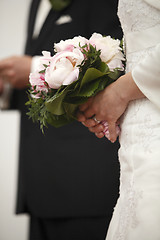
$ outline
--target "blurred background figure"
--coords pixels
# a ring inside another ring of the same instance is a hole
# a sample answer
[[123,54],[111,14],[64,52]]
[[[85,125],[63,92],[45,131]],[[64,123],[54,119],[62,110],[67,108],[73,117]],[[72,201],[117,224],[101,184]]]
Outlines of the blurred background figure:
[[88,240],[93,239],[103,240],[105,237],[114,206],[118,197],[119,175],[119,167],[117,159],[117,150],[119,146],[118,142],[112,144],[106,139],[99,140],[79,123],[75,122],[69,125],[56,129],[52,127],[47,128],[44,136],[40,130],[38,125],[29,120],[26,115],[27,110],[25,106],[27,99],[26,91],[28,82],[29,73],[35,69],[37,56],[44,50],[53,52],[53,43],[80,35],[88,38],[95,32],[121,39],[122,35],[119,22],[117,16],[117,0],[112,0],[108,1],[104,0],[97,2],[89,0],[74,0],[70,1],[52,0],[33,0],[30,7],[25,55],[21,56],[16,56],[7,58],[0,61],[1,92],[3,93],[4,83],[9,82],[12,87],[12,93],[10,99],[10,109],[19,109],[21,113],[19,173],[17,205],[16,214],[24,213],[28,213],[30,217],[29,240],[45,240],[54,239],[59,240],[63,239],[68,240]]

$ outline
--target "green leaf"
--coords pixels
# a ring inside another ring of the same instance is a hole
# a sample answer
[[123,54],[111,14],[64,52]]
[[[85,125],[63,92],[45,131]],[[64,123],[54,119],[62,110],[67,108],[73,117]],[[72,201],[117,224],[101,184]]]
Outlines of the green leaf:
[[119,77],[121,72],[120,71],[119,69],[115,69],[114,71],[109,71],[111,72],[107,75],[112,79],[115,80],[119,78],[117,77]]
[[104,73],[106,73],[110,72],[108,65],[104,62],[101,62],[98,68],[98,70]]
[[85,85],[78,94],[78,96],[84,97],[88,97],[86,98],[93,96],[96,90],[97,89],[98,89],[100,78],[98,82],[98,80]]
[[66,97],[65,99],[65,103],[68,104],[70,103],[75,105],[79,105],[86,102],[88,99],[88,97],[80,96],[75,96],[73,97],[69,96],[71,97]]
[[57,115],[61,115],[65,113],[65,110],[63,106],[63,102],[65,95],[65,91],[63,94],[57,95],[59,96],[54,95],[54,98],[53,98],[49,100],[45,103],[47,110],[53,114]]
[[58,128],[72,122],[74,120],[72,119],[67,117],[66,114],[57,116],[58,115],[55,115],[51,114],[49,118],[47,120],[48,124],[49,124],[57,128]]
[[89,68],[86,72],[81,82],[80,89],[83,88],[86,83],[89,83],[96,79],[105,75],[106,74],[94,68]]
[[43,65],[46,69],[48,66],[49,65],[43,64]]
[[45,73],[46,70],[44,69],[45,70],[41,70],[39,73]]
[[76,119],[76,114],[79,104],[75,104],[71,103],[73,104],[65,103],[64,104],[65,110],[67,115],[71,118]]
[[107,86],[114,82],[113,78],[112,80],[108,75],[106,75],[99,84],[98,88],[95,92],[95,94],[100,91],[104,90]]
[[72,91],[76,83],[75,82],[67,86],[63,86],[59,88],[56,94],[48,100],[47,100],[45,104],[46,106],[48,111],[52,113],[52,114],[59,115],[65,114],[64,104],[64,100],[67,94],[71,91]]

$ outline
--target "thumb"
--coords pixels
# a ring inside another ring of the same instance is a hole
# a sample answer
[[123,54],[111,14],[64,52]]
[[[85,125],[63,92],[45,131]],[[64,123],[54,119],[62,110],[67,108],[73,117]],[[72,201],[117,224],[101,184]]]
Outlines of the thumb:
[[113,143],[116,141],[117,137],[116,127],[116,123],[115,123],[111,122],[113,123],[108,123],[109,136],[109,140]]
[[92,102],[93,101],[93,97],[90,97],[87,102],[84,103],[79,106],[79,110],[83,112],[84,111],[87,109]]

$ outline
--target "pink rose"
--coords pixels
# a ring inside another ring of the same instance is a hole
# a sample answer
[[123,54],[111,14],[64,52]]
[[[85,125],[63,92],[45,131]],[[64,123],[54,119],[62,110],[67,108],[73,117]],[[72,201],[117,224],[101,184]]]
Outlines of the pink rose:
[[84,57],[82,53],[79,49],[73,48],[72,51],[63,51],[58,53],[53,56],[51,62],[50,61],[50,66],[46,69],[45,80],[48,84],[50,88],[57,89],[62,85],[68,85],[78,79],[79,75],[79,70],[78,66],[84,59]]
[[45,66],[43,65],[45,65],[49,66],[50,64],[51,58],[52,60],[51,53],[47,51],[42,51],[43,56],[40,57],[39,60],[38,70],[41,71],[45,69]]
[[[54,48],[56,52],[66,51],[67,49],[67,51],[72,51],[73,49],[74,48],[79,48],[79,44],[81,47],[88,43],[88,39],[85,38],[80,36],[77,36],[72,39],[62,40],[58,43],[56,43],[54,44]],[[70,50],[69,49],[70,47]],[[72,50],[71,49],[72,47]]]
[[34,90],[35,94],[32,95],[32,97],[37,98],[39,98],[42,92],[48,92],[48,87],[45,81],[45,77],[44,73],[34,72],[36,73],[31,73],[29,77],[29,81],[31,85],[33,90]]

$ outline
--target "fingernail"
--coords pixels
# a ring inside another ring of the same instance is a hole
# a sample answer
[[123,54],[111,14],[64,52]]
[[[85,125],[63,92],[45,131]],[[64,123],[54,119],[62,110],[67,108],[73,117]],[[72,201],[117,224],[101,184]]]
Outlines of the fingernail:
[[106,127],[108,127],[108,123],[106,122],[105,122],[102,124]]

